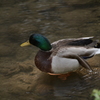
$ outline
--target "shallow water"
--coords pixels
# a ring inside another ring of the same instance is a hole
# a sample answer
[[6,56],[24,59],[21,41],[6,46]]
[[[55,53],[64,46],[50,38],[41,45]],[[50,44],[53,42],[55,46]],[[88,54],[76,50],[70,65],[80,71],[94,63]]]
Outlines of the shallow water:
[[44,73],[43,73],[36,68],[34,62],[34,57],[38,50],[38,48],[31,46],[22,48],[21,49],[20,44],[28,39],[29,35],[33,33],[40,33],[46,36],[50,41],[51,42],[55,41],[59,39],[66,38],[78,37],[87,36],[96,36],[94,37],[100,40],[100,2],[96,0],[61,0],[19,0],[21,1],[13,0],[3,0],[0,4],[0,33],[1,37],[0,42],[0,93],[0,100],[55,100],[93,100],[90,96],[91,93],[94,88],[100,89],[100,56],[98,55],[88,60],[89,64],[91,65],[93,69],[93,73],[90,72],[85,69],[82,69],[79,71],[72,73],[71,74],[66,81],[63,81],[56,77],[58,76],[50,76]]

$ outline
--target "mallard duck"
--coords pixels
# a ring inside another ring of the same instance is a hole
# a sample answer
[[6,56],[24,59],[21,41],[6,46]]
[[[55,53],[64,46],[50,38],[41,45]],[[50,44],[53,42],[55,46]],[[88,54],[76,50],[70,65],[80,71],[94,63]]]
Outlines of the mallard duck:
[[22,47],[25,46],[32,44],[33,45],[41,49],[37,52],[37,53],[35,57],[35,65],[36,65],[38,69],[51,75],[59,75],[66,74],[70,72],[72,72],[80,68],[81,66],[90,70],[91,72],[92,70],[92,69],[88,63],[87,64],[86,59],[90,58],[97,54],[100,54],[100,43],[97,42],[99,41],[93,41],[92,38],[94,37],[87,37],[77,38],[67,39],[63,39],[56,41],[51,44],[48,39],[44,36],[40,34],[32,34],[27,42],[21,44]]

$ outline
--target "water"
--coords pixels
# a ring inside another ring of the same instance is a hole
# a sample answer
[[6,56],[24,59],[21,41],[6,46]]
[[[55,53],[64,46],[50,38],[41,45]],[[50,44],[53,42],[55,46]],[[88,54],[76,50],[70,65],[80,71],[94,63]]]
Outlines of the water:
[[92,67],[94,71],[92,73],[84,69],[81,69],[80,71],[72,73],[65,82],[57,78],[57,76],[50,76],[46,74],[39,71],[35,66],[34,61],[34,57],[38,50],[39,49],[32,46],[27,47],[23,47],[25,48],[20,47],[20,44],[28,39],[29,35],[33,33],[40,33],[46,36],[50,41],[51,42],[55,41],[59,39],[66,38],[78,37],[87,36],[96,36],[94,37],[100,40],[100,5],[99,1],[89,0],[82,1],[82,0],[48,0],[19,0],[21,1],[14,0],[10,0],[8,1],[2,0],[0,4],[0,37],[1,35],[0,44],[0,96],[0,100],[91,100],[92,98],[90,97],[91,93],[94,88],[100,89],[100,60],[99,62],[100,57],[99,55],[92,58],[88,60],[89,63]]

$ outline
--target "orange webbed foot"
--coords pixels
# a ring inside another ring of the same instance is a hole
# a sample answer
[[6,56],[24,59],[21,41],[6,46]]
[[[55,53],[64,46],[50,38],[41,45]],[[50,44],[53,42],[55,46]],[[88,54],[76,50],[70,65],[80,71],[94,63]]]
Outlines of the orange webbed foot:
[[57,77],[60,78],[62,80],[66,80],[69,75],[70,77],[70,73],[66,73],[68,74],[62,74]]
[[50,75],[57,75],[59,79],[60,78],[62,80],[66,80],[69,75],[70,77],[70,73],[64,74],[60,74],[48,73]]

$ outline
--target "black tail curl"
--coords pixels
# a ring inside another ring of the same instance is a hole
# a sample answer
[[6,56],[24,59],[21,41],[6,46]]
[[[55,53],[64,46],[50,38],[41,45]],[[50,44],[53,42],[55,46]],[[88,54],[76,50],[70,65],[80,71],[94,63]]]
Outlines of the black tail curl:
[[98,44],[94,47],[96,48],[100,48],[100,43],[96,43]]

